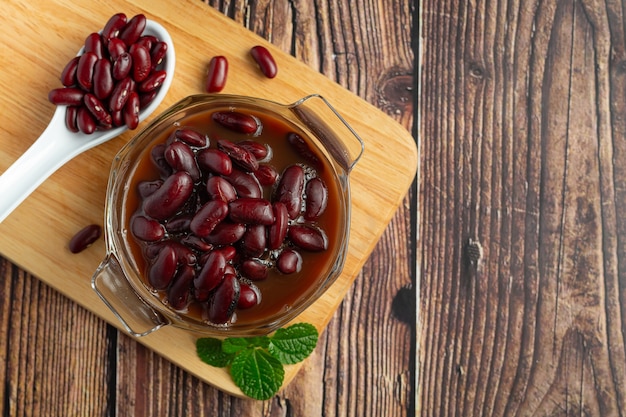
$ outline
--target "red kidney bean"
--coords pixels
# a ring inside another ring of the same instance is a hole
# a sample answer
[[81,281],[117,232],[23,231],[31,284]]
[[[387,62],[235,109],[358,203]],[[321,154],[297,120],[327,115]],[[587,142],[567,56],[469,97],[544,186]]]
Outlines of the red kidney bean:
[[154,43],[151,50],[151,56],[152,70],[156,69],[158,65],[160,65],[164,58],[167,52],[168,47],[167,43],[161,41],[157,41],[159,42]]
[[77,123],[77,117],[78,107],[76,106],[68,106],[66,110],[65,119],[66,127],[72,132],[79,132],[79,129]]
[[194,287],[198,290],[202,290],[206,292],[212,291],[214,289],[219,285],[224,276],[226,264],[225,256],[220,251],[211,251],[207,256],[206,261],[199,272],[194,279]]
[[324,231],[319,228],[307,225],[290,225],[287,234],[289,238],[296,246],[309,251],[322,251],[327,249],[328,245],[328,239]]
[[259,165],[257,160],[251,152],[226,139],[221,139],[217,141],[218,149],[227,154],[231,159],[235,163],[241,168],[247,171],[255,171],[258,169]]
[[228,62],[225,56],[215,56],[210,60],[208,68],[205,89],[209,93],[217,93],[223,90],[226,83],[228,71]]
[[219,324],[225,324],[231,319],[240,297],[240,285],[236,276],[232,274],[227,274],[217,288],[208,308],[208,318],[212,323]]
[[220,111],[212,113],[212,119],[224,127],[232,131],[245,134],[256,134],[262,127],[259,120],[253,116],[234,111]]
[[129,47],[137,41],[143,32],[145,28],[146,24],[146,18],[144,14],[139,14],[132,17],[120,31],[118,37],[124,41]]
[[236,257],[237,255],[237,251],[235,247],[233,246],[227,245],[221,247],[217,249],[214,250],[220,252],[224,255],[224,256],[227,262],[233,261]]
[[69,250],[73,253],[78,253],[84,250],[96,241],[100,237],[101,233],[101,227],[96,224],[91,224],[83,228],[72,237],[69,243]]
[[138,215],[133,217],[131,221],[131,232],[138,239],[149,242],[153,242],[161,240],[165,235],[165,231],[161,223],[153,219]]
[[100,33],[91,33],[86,39],[84,45],[84,52],[82,53],[90,52],[94,53],[101,60],[104,56],[104,47],[102,39]]
[[259,304],[260,298],[260,291],[253,285],[240,282],[240,292],[239,297],[237,303],[237,307],[241,309],[248,309],[253,307]]
[[113,38],[108,41],[107,50],[109,54],[109,57],[112,62],[115,62],[122,54],[127,53],[127,47],[125,43],[121,39],[117,38]]
[[223,221],[221,223],[217,224],[213,230],[205,239],[208,242],[215,245],[230,245],[240,240],[246,231],[245,225],[238,223],[234,223]]
[[302,136],[294,132],[292,132],[287,135],[287,141],[298,154],[304,158],[310,163],[317,169],[322,169],[323,166],[319,158]]
[[137,190],[139,195],[142,199],[146,197],[154,192],[163,185],[163,180],[154,180],[152,181],[144,181],[140,182],[137,186]]
[[135,130],[139,123],[139,116],[140,108],[139,97],[136,91],[131,91],[125,104],[122,114],[124,123],[130,130]]
[[117,127],[121,126],[125,124],[123,118],[123,112],[121,111],[112,111],[111,114],[113,122],[113,126]]
[[231,174],[224,177],[227,181],[231,183],[237,192],[237,195],[241,198],[261,198],[262,194],[262,189],[260,184],[254,176],[233,167]]
[[148,35],[142,35],[135,43],[136,45],[140,45],[144,47],[149,51],[151,51],[152,46],[156,39],[154,36]]
[[159,90],[157,89],[149,92],[141,93],[140,94],[140,104],[141,108],[144,108],[148,106],[154,99],[157,95]]
[[276,200],[284,203],[291,219],[297,218],[300,214],[302,206],[302,195],[304,187],[305,177],[304,169],[298,165],[291,165],[284,170],[276,191]]
[[148,75],[138,86],[138,91],[143,92],[149,92],[155,90],[160,87],[166,78],[167,74],[165,70],[158,70],[160,71],[155,71]]
[[97,125],[95,120],[93,116],[89,110],[85,106],[79,107],[77,112],[76,119],[77,125],[80,131],[85,134],[89,134],[93,133],[96,129]]
[[196,256],[191,249],[177,241],[169,240],[164,243],[164,245],[171,247],[176,254],[178,264],[195,265],[197,261],[197,257]]
[[235,188],[227,181],[223,177],[219,176],[211,176],[206,182],[206,189],[208,194],[211,199],[216,200],[218,199],[227,202],[227,203],[236,199],[237,195]]
[[95,64],[99,58],[95,53],[91,52],[87,52],[80,56],[78,63],[76,72],[76,76],[77,84],[86,91],[90,91],[92,87],[93,83],[93,72]]
[[270,165],[263,164],[265,165],[259,165],[259,168],[252,173],[257,179],[262,186],[269,187],[273,186],[276,182],[279,176],[277,171]]
[[94,67],[93,84],[93,90],[94,94],[98,99],[103,100],[107,98],[112,93],[114,86],[114,80],[112,74],[112,69],[111,62],[106,58],[102,58],[97,61]]
[[112,112],[117,111],[121,111],[124,107],[129,96],[133,86],[133,82],[130,77],[126,77],[118,83],[115,86],[110,97],[109,104],[109,108]]
[[274,78],[277,74],[278,69],[275,61],[272,55],[267,48],[260,45],[251,48],[250,53],[258,65],[261,71],[266,77],[270,78]]
[[206,134],[203,134],[193,129],[185,128],[180,128],[182,129],[177,129],[174,133],[175,138],[182,141],[191,146],[199,148],[203,148],[209,145],[209,140]]
[[204,238],[208,236],[218,224],[225,219],[229,212],[228,204],[220,200],[212,200],[203,205],[196,213],[191,221],[190,228],[193,233],[198,236]]
[[128,77],[132,69],[133,61],[131,54],[127,52],[123,52],[113,60],[112,68],[111,73],[112,77],[116,80],[122,80],[127,77]]
[[200,167],[216,174],[230,176],[233,170],[232,161],[228,155],[217,149],[205,149],[197,153],[196,158]]
[[161,187],[143,200],[143,209],[147,215],[158,220],[164,220],[171,217],[176,214],[189,198],[193,191],[193,181],[190,175],[182,170],[173,174],[166,179]]
[[170,176],[173,171],[171,167],[165,159],[164,154],[166,148],[166,144],[156,144],[151,150],[150,156],[151,160],[155,167],[157,167],[163,178]]
[[168,233],[176,234],[190,231],[190,226],[191,220],[194,216],[191,214],[185,214],[183,215],[177,216],[169,220],[168,221],[165,226]]
[[167,288],[175,275],[178,265],[176,253],[172,247],[165,245],[160,250],[155,260],[148,270],[148,282],[155,290],[163,290]]
[[299,252],[289,248],[285,248],[287,249],[282,250],[278,257],[276,261],[276,266],[278,270],[284,274],[292,274],[300,271],[302,267],[302,257]]
[[200,178],[200,171],[197,166],[195,156],[191,148],[186,143],[176,141],[165,147],[164,156],[169,165],[176,171],[186,171],[196,183]]
[[111,115],[107,111],[101,101],[94,95],[90,93],[86,93],[84,97],[84,102],[85,106],[91,113],[98,122],[102,125],[107,126],[112,124],[112,119]]
[[262,198],[240,198],[228,203],[229,211],[229,218],[234,222],[247,224],[270,225],[275,222],[272,205],[270,201]]
[[241,273],[244,277],[249,279],[253,281],[257,281],[267,279],[269,273],[268,266],[264,263],[257,259],[247,259],[242,262],[240,267]]
[[213,245],[198,237],[194,235],[187,235],[182,237],[180,241],[182,244],[195,250],[201,252],[207,252],[213,249]]
[[253,258],[262,256],[266,247],[266,235],[265,226],[258,224],[252,224],[254,225],[249,225],[240,242],[240,246],[242,251],[245,256]]
[[70,87],[76,84],[76,74],[78,63],[80,56],[76,56],[67,63],[62,72],[60,78],[62,84],[66,87]]
[[123,13],[117,13],[110,17],[104,27],[102,31],[102,36],[105,42],[111,43],[112,38],[117,38],[121,29],[125,27],[127,23],[127,16]]
[[243,141],[237,142],[237,145],[245,149],[253,155],[259,162],[270,155],[271,156],[268,146],[253,140],[245,140]]
[[142,82],[147,78],[151,71],[152,67],[151,63],[151,59],[149,50],[145,47],[136,43],[131,46],[129,51],[132,57],[133,68],[132,69],[132,74],[133,79],[137,82]]
[[78,88],[59,88],[51,90],[48,94],[48,98],[50,102],[56,105],[78,106],[82,105],[85,92]]
[[304,219],[311,221],[318,219],[325,210],[327,206],[328,198],[328,190],[323,180],[319,177],[315,177],[308,181],[307,182],[305,188],[305,208]]
[[181,265],[175,276],[171,285],[168,290],[167,296],[167,300],[170,307],[176,310],[182,310],[189,304],[191,293],[191,287],[195,274],[195,269],[188,265]]
[[278,202],[273,202],[273,211],[275,219],[275,222],[268,227],[268,248],[272,251],[281,247],[286,237],[287,233],[289,217],[287,209],[284,203]]

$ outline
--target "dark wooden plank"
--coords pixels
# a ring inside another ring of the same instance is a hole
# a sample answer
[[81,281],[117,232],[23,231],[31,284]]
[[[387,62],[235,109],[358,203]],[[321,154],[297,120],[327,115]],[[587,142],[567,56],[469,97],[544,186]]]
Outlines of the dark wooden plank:
[[624,312],[625,250],[623,237],[625,205],[623,156],[624,144],[624,3],[607,1],[509,2],[423,1],[424,64],[421,100],[423,174],[420,191],[421,221],[421,319],[424,332],[421,339],[418,405],[424,415],[623,415],[626,408]]

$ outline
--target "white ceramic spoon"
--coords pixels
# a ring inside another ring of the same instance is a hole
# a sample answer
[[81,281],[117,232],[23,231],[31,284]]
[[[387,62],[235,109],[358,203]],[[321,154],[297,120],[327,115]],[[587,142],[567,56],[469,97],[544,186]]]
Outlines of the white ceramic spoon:
[[[81,153],[116,137],[128,130],[125,126],[103,131],[97,131],[89,135],[71,132],[65,125],[65,118],[66,106],[57,106],[49,124],[41,135],[22,156],[11,165],[0,177],[0,223],[49,176],[70,160]],[[175,66],[175,55],[172,38],[162,25],[147,19],[144,34],[153,35],[168,44],[164,65],[167,75],[157,95],[150,104],[141,111],[139,115],[140,122],[146,119],[159,105],[165,96],[172,82]]]

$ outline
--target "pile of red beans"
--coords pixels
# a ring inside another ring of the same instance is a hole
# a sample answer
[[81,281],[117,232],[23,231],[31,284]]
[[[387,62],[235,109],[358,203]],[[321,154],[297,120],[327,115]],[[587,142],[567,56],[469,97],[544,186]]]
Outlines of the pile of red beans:
[[286,275],[299,272],[302,265],[302,251],[319,252],[328,249],[328,239],[324,230],[316,222],[327,208],[328,192],[326,184],[317,174],[315,167],[320,167],[320,161],[301,136],[294,132],[288,134],[285,145],[290,146],[309,163],[290,164],[278,173],[271,164],[273,151],[267,144],[254,140],[264,126],[257,116],[234,111],[215,111],[210,116],[213,122],[233,132],[238,139],[219,137],[210,138],[192,127],[181,127],[174,130],[164,143],[156,144],[150,151],[151,162],[160,173],[157,180],[144,180],[138,183],[137,190],[140,202],[130,221],[130,230],[135,239],[141,243],[146,260],[146,281],[154,290],[164,293],[164,301],[175,310],[186,310],[190,304],[201,305],[203,319],[215,324],[230,322],[236,309],[248,309],[261,302],[261,294],[255,282],[267,279],[270,269]]
[[56,105],[68,106],[66,112],[66,125],[70,131],[90,134],[97,130],[105,130],[125,125],[132,130],[136,128],[139,122],[139,112],[153,100],[167,75],[161,64],[167,52],[168,45],[154,36],[143,34],[146,24],[146,17],[141,13],[129,19],[122,12],[112,16],[100,33],[91,33],[86,39],[81,53],[68,62],[61,74],[61,81],[64,87],[51,90],[48,96],[49,101]]

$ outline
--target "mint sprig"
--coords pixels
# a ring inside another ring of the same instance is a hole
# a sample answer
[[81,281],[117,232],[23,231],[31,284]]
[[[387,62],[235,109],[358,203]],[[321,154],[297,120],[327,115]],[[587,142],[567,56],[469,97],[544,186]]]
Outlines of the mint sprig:
[[249,397],[260,400],[270,399],[280,388],[284,380],[284,365],[297,363],[303,360],[311,354],[315,348],[319,336],[317,330],[311,323],[297,323],[286,328],[277,330],[273,335],[252,337],[233,337],[222,340],[214,338],[201,338],[196,341],[197,354],[202,361],[212,366],[219,367],[225,367],[230,366],[230,373],[236,385]]

